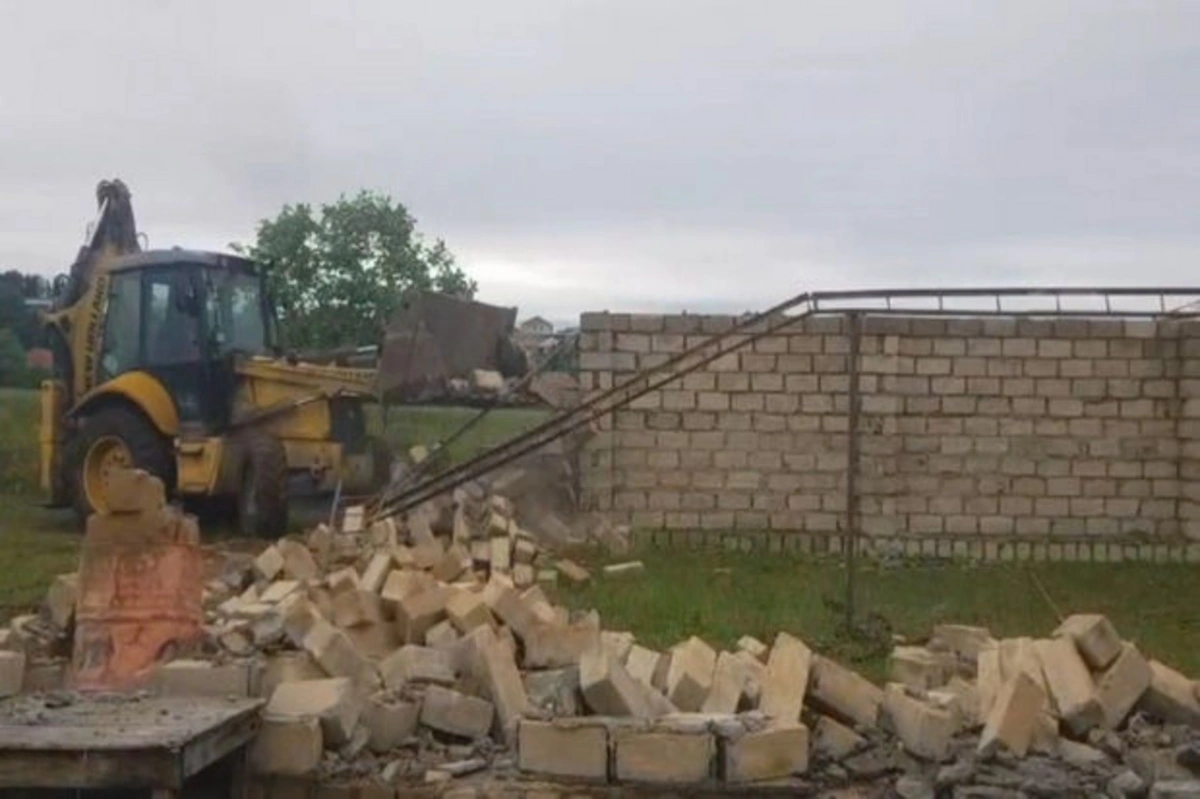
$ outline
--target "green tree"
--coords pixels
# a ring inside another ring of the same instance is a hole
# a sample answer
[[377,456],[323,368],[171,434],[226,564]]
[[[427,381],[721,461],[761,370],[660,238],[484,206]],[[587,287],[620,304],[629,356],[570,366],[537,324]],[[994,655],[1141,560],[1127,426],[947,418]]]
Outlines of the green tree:
[[27,367],[25,349],[13,331],[7,328],[0,328],[0,385],[9,387],[18,386],[24,387],[31,382],[30,371]]
[[416,231],[416,221],[403,205],[380,193],[361,191],[354,198],[340,197],[336,203],[321,206],[316,215],[308,204],[286,205],[277,217],[260,221],[253,245],[232,244],[235,250],[265,264],[287,345],[299,349],[370,345],[378,342],[384,325],[395,311],[404,292],[411,289],[433,290],[471,298],[477,286],[458,266],[442,240],[429,243]]

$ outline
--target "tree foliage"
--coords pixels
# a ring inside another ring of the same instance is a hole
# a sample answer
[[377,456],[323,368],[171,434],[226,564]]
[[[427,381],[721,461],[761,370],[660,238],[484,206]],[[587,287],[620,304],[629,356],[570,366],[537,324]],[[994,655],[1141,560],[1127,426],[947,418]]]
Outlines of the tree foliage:
[[277,217],[260,221],[254,245],[234,245],[234,249],[266,265],[287,346],[302,349],[368,345],[378,343],[384,326],[397,307],[404,292],[410,289],[432,290],[472,298],[477,286],[459,267],[441,239],[428,243],[416,230],[416,221],[403,205],[380,193],[361,191],[353,198],[341,197],[333,204],[322,205],[316,214],[308,204],[286,205]]

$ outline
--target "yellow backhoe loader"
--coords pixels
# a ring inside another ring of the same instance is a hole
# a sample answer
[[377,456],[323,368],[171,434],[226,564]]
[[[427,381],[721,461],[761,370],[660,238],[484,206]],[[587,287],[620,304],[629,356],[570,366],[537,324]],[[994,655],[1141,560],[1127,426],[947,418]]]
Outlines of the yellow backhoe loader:
[[134,466],[160,477],[175,497],[219,498],[236,511],[238,529],[246,535],[279,535],[287,528],[289,497],[298,493],[331,491],[339,483],[347,494],[374,490],[388,480],[390,459],[379,439],[367,434],[367,406],[375,401],[376,370],[301,363],[279,349],[275,317],[260,266],[232,255],[176,249],[141,250],[127,187],[114,179],[97,187],[99,214],[72,267],[65,290],[44,318],[57,373],[41,387],[40,475],[52,505],[73,505],[80,517],[106,508],[109,476],[119,467]]

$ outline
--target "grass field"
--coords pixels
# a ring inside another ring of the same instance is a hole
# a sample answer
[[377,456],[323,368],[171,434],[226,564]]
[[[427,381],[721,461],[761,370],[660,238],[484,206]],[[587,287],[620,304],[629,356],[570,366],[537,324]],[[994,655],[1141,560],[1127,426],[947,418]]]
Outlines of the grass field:
[[[879,680],[893,633],[912,638],[926,635],[935,623],[946,621],[986,625],[997,635],[1046,635],[1056,624],[1055,610],[1106,612],[1126,637],[1136,640],[1144,650],[1192,675],[1200,675],[1200,573],[1195,566],[1172,564],[1002,564],[979,566],[915,564],[885,569],[865,563],[859,582],[859,632],[847,635],[842,624],[844,573],[837,561],[699,551],[646,551],[635,554],[646,561],[646,574],[625,579],[598,579],[583,589],[563,589],[564,600],[573,606],[599,609],[606,629],[628,629],[649,646],[664,647],[692,634],[728,648],[744,633],[768,639],[783,628]],[[74,569],[79,535],[70,515],[36,506],[36,392],[0,392],[0,618],[36,605],[53,575]],[[399,448],[442,440],[475,412],[467,409],[423,408],[392,410],[386,436]],[[535,411],[497,412],[448,451],[451,458],[462,458],[514,434],[541,418]],[[593,553],[580,554],[592,566],[604,561]]]

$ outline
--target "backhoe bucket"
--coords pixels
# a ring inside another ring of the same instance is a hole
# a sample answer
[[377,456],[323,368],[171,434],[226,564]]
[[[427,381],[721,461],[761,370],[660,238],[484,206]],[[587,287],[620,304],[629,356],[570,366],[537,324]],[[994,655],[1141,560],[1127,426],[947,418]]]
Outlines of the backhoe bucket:
[[528,368],[524,355],[511,340],[517,313],[517,308],[506,308],[434,293],[416,293],[408,296],[387,327],[379,359],[378,389],[387,402],[417,402],[447,395],[448,382],[455,378],[467,378],[474,369],[496,370],[507,377],[523,376]]

